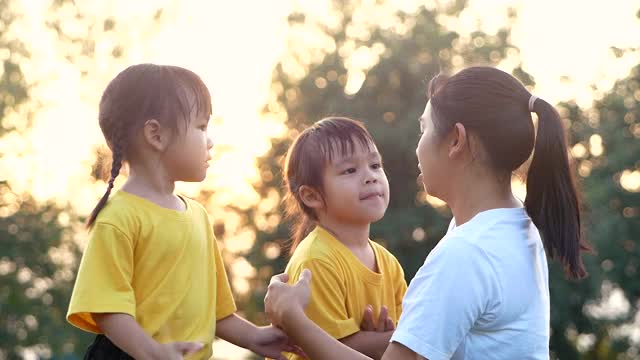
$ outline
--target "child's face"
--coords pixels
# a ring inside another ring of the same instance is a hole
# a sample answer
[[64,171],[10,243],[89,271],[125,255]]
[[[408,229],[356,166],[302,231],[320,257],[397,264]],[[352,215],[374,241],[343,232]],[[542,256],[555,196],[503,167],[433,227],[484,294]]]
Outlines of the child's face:
[[326,208],[321,210],[328,216],[339,221],[353,223],[369,223],[377,221],[383,217],[389,202],[389,186],[387,178],[382,166],[381,157],[373,143],[368,147],[357,145],[354,152],[346,156],[335,156],[332,162],[324,168],[323,179],[324,197]]
[[183,126],[178,134],[175,134],[174,140],[169,146],[166,152],[166,156],[169,168],[174,181],[199,182],[205,180],[207,169],[209,166],[208,161],[212,159],[209,152],[213,146],[213,143],[207,132],[209,119],[202,117],[196,118],[195,116],[189,120],[185,130]]

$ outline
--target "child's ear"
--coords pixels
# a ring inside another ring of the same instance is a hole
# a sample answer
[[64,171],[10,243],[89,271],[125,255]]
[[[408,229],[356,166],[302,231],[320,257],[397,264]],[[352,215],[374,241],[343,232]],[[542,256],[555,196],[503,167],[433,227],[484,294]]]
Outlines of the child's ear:
[[304,204],[310,208],[315,209],[319,209],[323,207],[324,203],[320,194],[317,190],[309,186],[303,185],[298,191],[300,198]]
[[166,149],[170,142],[171,138],[171,133],[156,120],[151,118],[144,123],[143,131],[145,142],[147,143],[157,151],[162,152]]

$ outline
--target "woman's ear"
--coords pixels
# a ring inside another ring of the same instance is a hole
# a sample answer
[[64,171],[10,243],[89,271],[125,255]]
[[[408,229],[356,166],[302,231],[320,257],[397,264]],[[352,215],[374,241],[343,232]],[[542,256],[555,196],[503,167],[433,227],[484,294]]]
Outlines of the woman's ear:
[[315,189],[309,186],[304,185],[299,188],[298,193],[302,202],[308,207],[315,210],[320,209],[324,207],[324,202],[320,193]]
[[468,148],[470,147],[468,146],[469,142],[468,135],[465,128],[463,124],[459,123],[456,123],[450,134],[448,141],[448,155],[450,159],[453,159],[464,155]]
[[172,133],[161,124],[155,119],[148,119],[144,124],[143,129],[143,133],[144,141],[157,151],[162,152],[167,148],[171,141]]

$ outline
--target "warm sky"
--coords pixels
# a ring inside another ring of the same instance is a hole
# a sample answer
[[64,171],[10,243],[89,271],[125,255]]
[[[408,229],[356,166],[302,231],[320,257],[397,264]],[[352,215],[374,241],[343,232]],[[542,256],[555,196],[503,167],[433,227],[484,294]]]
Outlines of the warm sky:
[[[268,100],[272,69],[291,47],[305,46],[307,38],[291,35],[285,18],[293,9],[306,9],[314,12],[310,19],[325,22],[332,17],[324,0],[286,1],[235,0],[230,1],[160,0],[156,1],[102,0],[75,0],[76,6],[67,5],[55,12],[50,11],[51,0],[15,0],[10,9],[21,15],[12,26],[9,36],[21,39],[31,56],[21,60],[22,70],[31,89],[31,100],[16,113],[8,115],[5,121],[19,123],[26,116],[32,116],[33,128],[0,139],[0,180],[8,180],[15,191],[28,191],[40,200],[55,198],[61,203],[70,202],[81,214],[89,212],[106,187],[103,183],[93,184],[88,174],[94,159],[93,149],[104,142],[97,123],[97,106],[101,93],[108,81],[127,65],[143,61],[184,66],[199,74],[211,90],[214,100],[214,112],[221,118],[210,129],[216,145],[216,157],[207,180],[201,184],[181,186],[182,191],[195,194],[202,188],[221,190],[212,201],[219,205],[231,203],[246,207],[258,200],[250,184],[258,178],[254,159],[267,150],[270,138],[282,134],[284,130],[281,119],[261,116],[261,110]],[[448,25],[460,33],[472,31],[479,23],[486,32],[493,32],[507,21],[507,7],[514,7],[519,15],[513,26],[512,41],[520,50],[524,69],[535,77],[537,84],[535,94],[551,102],[574,99],[582,106],[587,106],[619,78],[625,77],[632,66],[640,62],[638,51],[616,60],[609,47],[638,48],[640,44],[640,22],[636,16],[640,3],[630,0],[598,1],[562,0],[515,1],[503,0],[470,0],[470,6],[459,19],[449,21]],[[81,54],[80,47],[59,39],[56,33],[43,24],[58,18],[67,36],[95,40],[95,56],[90,58]],[[396,9],[414,10],[419,2],[412,0],[393,0],[381,5],[374,5],[376,1],[364,1],[360,9],[363,13],[389,15]],[[640,188],[640,172],[631,170],[626,178],[630,185]],[[116,23],[115,31],[104,32],[101,23],[112,17]],[[114,60],[110,55],[116,44],[123,49],[123,56]],[[157,22],[152,16],[159,7],[165,9]],[[427,6],[436,6],[436,0],[426,2]],[[361,17],[373,21],[369,15]]]
[[[155,62],[185,66],[200,74],[213,93],[215,112],[223,119],[210,130],[217,144],[217,158],[203,187],[227,190],[219,201],[247,205],[257,200],[248,183],[258,177],[254,167],[255,157],[267,150],[269,138],[282,133],[283,128],[279,119],[266,119],[259,114],[267,99],[272,68],[289,48],[305,44],[289,41],[286,18],[291,9],[311,9],[321,21],[328,16],[326,2],[314,0],[296,2],[282,1],[183,1],[171,0],[149,1],[75,1],[77,9],[70,5],[54,13],[49,12],[50,0],[16,0],[19,6],[11,7],[23,16],[12,27],[12,34],[21,39],[32,56],[21,63],[28,83],[32,85],[31,100],[19,113],[10,116],[18,120],[30,113],[33,117],[33,128],[25,133],[3,138],[0,143],[0,177],[8,179],[16,190],[29,190],[39,199],[57,197],[61,202],[70,201],[83,213],[89,212],[104,185],[89,186],[88,171],[94,159],[92,149],[103,142],[96,120],[99,97],[107,82],[127,65],[140,62]],[[572,0],[552,1],[472,0],[468,11],[450,25],[460,32],[470,31],[479,24],[489,33],[506,22],[506,7],[515,7],[520,15],[513,28],[513,41],[520,49],[525,70],[534,75],[537,82],[536,94],[552,102],[574,98],[582,105],[589,105],[594,93],[591,84],[606,91],[617,78],[623,77],[639,59],[637,52],[617,60],[609,50],[610,45],[624,48],[639,47],[640,23],[635,15],[640,5],[637,1],[612,1],[603,6],[598,2]],[[95,58],[83,57],[77,48],[59,40],[54,32],[42,24],[54,18],[62,19],[62,29],[70,36],[95,39]],[[414,10],[417,2],[412,0],[393,0],[384,5],[387,14],[398,8]],[[115,31],[103,32],[102,26],[90,27],[93,23],[102,24],[106,18],[114,18],[117,24]],[[123,56],[116,60],[109,56],[115,44],[124,48]],[[151,15],[160,7],[165,8],[159,21],[154,21]],[[370,11],[372,1],[364,1],[361,12]],[[190,186],[183,190],[197,192],[200,186]],[[84,16],[81,20],[72,19],[77,12]]]

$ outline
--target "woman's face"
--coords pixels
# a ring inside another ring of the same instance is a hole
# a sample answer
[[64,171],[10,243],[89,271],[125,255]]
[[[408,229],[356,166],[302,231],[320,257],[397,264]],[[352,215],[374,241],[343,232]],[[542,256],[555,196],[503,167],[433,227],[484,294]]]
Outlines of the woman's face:
[[420,124],[421,136],[416,151],[420,173],[418,178],[422,183],[426,192],[430,195],[444,200],[443,197],[449,176],[447,169],[448,158],[444,139],[437,134],[433,121],[433,113],[430,102],[427,102],[424,112],[419,119]]

